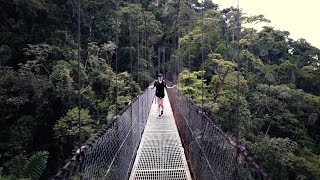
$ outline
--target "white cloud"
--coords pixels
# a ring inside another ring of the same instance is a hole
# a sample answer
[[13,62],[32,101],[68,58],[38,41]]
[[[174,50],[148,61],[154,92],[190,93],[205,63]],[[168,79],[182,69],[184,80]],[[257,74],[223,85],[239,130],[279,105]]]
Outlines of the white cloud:
[[[269,24],[277,29],[289,31],[291,35],[290,37],[296,40],[300,38],[304,38],[311,44],[316,47],[320,48],[320,0],[306,0],[302,1],[282,0],[239,0],[240,7],[243,11],[249,15],[255,15],[262,14],[273,23]],[[221,8],[232,6],[237,7],[237,0],[213,0],[214,3],[221,5]]]

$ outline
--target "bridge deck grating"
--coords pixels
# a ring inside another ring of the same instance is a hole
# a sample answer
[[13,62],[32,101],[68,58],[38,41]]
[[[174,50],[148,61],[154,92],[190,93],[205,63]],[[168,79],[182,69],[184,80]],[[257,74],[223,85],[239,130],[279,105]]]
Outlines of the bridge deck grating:
[[164,99],[165,109],[164,108],[164,114],[158,119],[157,104],[153,103],[150,112],[142,138],[132,170],[130,180],[159,180],[163,179],[168,180],[191,180],[191,178],[184,152],[178,132],[177,128],[175,124],[173,115],[169,101],[167,95]]

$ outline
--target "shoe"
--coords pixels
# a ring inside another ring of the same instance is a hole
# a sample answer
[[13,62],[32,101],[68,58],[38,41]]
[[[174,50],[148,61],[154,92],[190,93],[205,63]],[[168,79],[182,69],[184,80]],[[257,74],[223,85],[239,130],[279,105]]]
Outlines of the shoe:
[[163,109],[161,112],[161,115],[163,115]]
[[159,114],[159,118],[161,115],[162,114]]

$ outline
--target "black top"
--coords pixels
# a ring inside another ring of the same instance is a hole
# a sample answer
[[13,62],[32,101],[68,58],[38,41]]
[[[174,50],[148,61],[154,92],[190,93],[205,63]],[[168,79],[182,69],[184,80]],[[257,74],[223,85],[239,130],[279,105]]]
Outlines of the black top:
[[159,81],[155,81],[154,83],[154,87],[156,87],[156,96],[161,97],[163,98],[164,96],[164,89],[166,86],[164,79],[161,83]]

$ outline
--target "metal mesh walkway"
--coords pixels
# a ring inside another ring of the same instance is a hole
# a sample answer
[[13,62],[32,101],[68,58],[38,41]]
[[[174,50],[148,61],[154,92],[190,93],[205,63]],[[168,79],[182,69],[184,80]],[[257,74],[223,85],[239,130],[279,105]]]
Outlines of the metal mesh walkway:
[[[242,145],[237,147],[235,141],[214,124],[212,120],[203,114],[201,110],[188,98],[181,92],[175,89],[168,89],[171,105],[167,97],[164,100],[165,106],[164,115],[158,120],[157,105],[152,100],[155,94],[154,89],[147,89],[138,96],[117,116],[112,121],[112,122],[81,146],[81,151],[78,149],[74,155],[58,172],[55,176],[51,177],[52,180],[77,179],[89,180],[93,179],[98,180],[106,179],[123,180],[127,179],[144,180],[157,179],[176,180],[184,180],[192,178],[202,180],[209,180],[216,179],[231,180],[235,179],[240,180],[259,179],[268,180],[272,178],[254,160],[246,149]],[[236,161],[237,149],[240,154]],[[184,144],[185,149],[182,148],[181,140]],[[188,158],[188,165],[186,159],[186,155]]]
[[159,119],[157,109],[157,104],[153,103],[142,138],[133,167],[130,178],[130,180],[146,180],[153,179],[180,180],[191,179],[189,170],[185,156],[183,147],[181,143],[177,128],[175,124],[173,115],[169,101],[167,95],[164,99],[164,107],[165,105],[164,113]]

